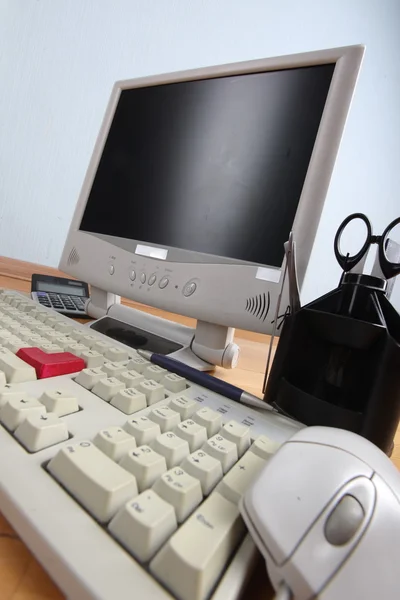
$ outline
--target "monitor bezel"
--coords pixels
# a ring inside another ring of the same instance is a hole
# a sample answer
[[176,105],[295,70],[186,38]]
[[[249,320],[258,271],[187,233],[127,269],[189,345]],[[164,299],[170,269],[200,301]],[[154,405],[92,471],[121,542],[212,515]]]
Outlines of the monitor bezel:
[[[300,288],[303,282],[334,166],[364,52],[364,45],[344,47],[222,65],[118,81],[114,84],[111,95],[81,190],[60,262],[60,269],[96,285],[104,279],[104,289],[110,292],[119,292],[109,287],[113,284],[107,276],[103,277],[97,273],[94,279],[92,266],[86,272],[67,261],[72,247],[78,243],[87,252],[95,251],[100,242],[121,248],[121,239],[82,231],[79,228],[118,101],[122,90],[138,87],[151,86],[194,80],[295,68],[335,63],[335,68],[296,213],[293,225],[293,231],[297,246],[298,276]],[[182,249],[183,254],[176,254],[176,248],[168,248],[167,260],[163,259],[166,266],[169,262],[172,268],[175,261],[205,264],[249,265],[256,271],[261,265],[233,259],[216,257]],[[283,262],[280,268],[266,266],[266,284],[276,285],[282,277]],[[123,248],[134,255],[134,245],[146,245],[157,248],[157,244],[143,240],[131,240],[126,248],[127,240],[123,240]],[[124,290],[124,295],[133,300],[144,301],[132,290]],[[184,307],[178,306],[176,312],[186,314]],[[150,254],[148,258],[156,261],[160,259]],[[173,310],[169,304],[168,309]]]

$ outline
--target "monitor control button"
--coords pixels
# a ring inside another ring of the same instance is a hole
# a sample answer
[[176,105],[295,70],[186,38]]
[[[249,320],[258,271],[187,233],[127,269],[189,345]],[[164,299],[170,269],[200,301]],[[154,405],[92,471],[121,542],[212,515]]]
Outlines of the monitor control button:
[[189,297],[190,296],[196,291],[197,287],[196,283],[194,282],[187,282],[183,289],[183,294],[185,297]]
[[159,288],[162,289],[166,288],[169,282],[169,281],[168,277],[164,276],[160,281],[159,284]]
[[134,281],[136,278],[136,274],[135,270],[132,269],[129,274],[129,277],[131,281]]
[[156,281],[156,276],[157,275],[153,274],[149,277],[148,284],[150,286],[152,286]]
[[110,275],[113,275],[115,271],[115,268],[113,264],[111,264],[110,263],[109,268],[108,270]]
[[143,271],[140,275],[140,280],[143,285],[146,281],[146,275]]

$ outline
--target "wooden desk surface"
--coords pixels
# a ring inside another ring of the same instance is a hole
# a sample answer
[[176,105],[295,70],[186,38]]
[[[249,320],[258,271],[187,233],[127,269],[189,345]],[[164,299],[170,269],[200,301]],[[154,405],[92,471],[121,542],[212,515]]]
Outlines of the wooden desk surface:
[[[0,513],[0,600],[60,600],[64,597],[25,545]],[[252,393],[260,396],[262,387],[269,337],[238,330],[235,337],[242,349],[238,367],[232,371],[217,368],[214,374]],[[35,272],[60,275],[58,270],[0,257],[0,287],[29,292],[31,274]],[[272,590],[263,563],[260,559],[256,571],[244,597],[254,600],[267,600],[273,596]],[[154,314],[192,326],[195,322],[190,319],[143,306],[133,302],[125,302],[128,304]],[[400,427],[397,432],[392,460],[400,470]]]

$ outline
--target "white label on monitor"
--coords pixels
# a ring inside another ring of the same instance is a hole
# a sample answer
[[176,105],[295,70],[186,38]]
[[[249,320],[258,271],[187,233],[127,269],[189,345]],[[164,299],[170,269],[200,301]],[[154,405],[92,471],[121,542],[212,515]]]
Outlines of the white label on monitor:
[[281,273],[281,269],[264,267],[258,267],[256,275],[256,279],[278,283],[280,280]]
[[136,248],[135,253],[141,255],[159,259],[166,260],[168,254],[168,250],[166,249],[137,244]]

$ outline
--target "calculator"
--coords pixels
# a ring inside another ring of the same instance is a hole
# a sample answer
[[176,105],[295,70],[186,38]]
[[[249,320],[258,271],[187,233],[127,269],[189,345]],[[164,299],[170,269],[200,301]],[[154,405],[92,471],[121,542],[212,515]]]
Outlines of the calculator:
[[89,291],[88,284],[84,282],[65,278],[39,274],[33,274],[31,284],[31,297],[45,307],[51,308],[62,314],[72,317],[79,318],[90,318],[85,311],[86,302],[89,298]]

